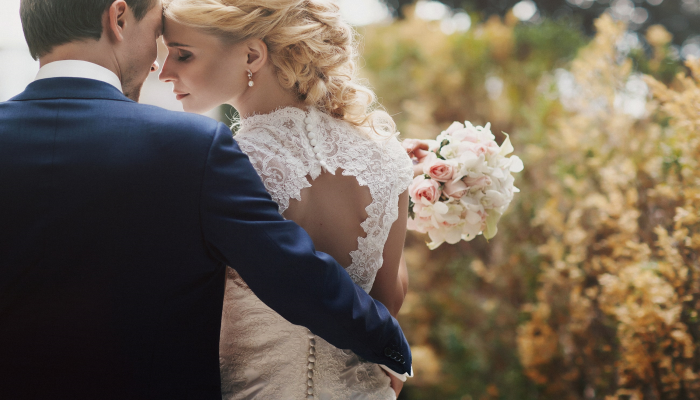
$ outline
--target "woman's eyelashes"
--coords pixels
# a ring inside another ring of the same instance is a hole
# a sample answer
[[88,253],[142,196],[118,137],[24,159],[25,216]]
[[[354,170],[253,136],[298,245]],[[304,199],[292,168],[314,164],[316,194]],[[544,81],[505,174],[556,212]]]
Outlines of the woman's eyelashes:
[[177,59],[179,62],[183,62],[189,60],[192,55],[191,53],[180,50],[177,55]]

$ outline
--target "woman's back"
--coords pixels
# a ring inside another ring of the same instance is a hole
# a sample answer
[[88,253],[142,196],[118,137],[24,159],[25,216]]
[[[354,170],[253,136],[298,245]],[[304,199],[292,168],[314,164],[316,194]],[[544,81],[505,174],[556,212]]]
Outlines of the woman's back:
[[[242,129],[236,138],[242,150],[247,153],[273,198],[280,206],[280,212],[306,229],[318,250],[330,254],[343,265],[356,283],[369,293],[383,261],[384,245],[399,214],[399,195],[405,191],[413,176],[411,162],[395,138],[377,142],[345,122],[339,121],[312,108],[308,113],[296,108],[285,108],[266,115],[254,116],[243,121]],[[337,399],[389,399],[395,397],[387,378],[377,365],[362,362],[352,353],[337,349],[312,334],[305,328],[289,324],[257,299],[234,272],[230,271],[226,290],[220,351],[224,398]]]
[[304,228],[311,237],[317,250],[333,256],[345,269],[352,264],[351,252],[357,250],[358,246],[357,238],[367,236],[360,225],[368,218],[366,207],[371,204],[372,198],[368,188],[359,185],[355,177],[342,175],[343,170],[338,170],[335,175],[325,172],[312,182],[312,186],[302,189],[300,193],[301,201],[291,198],[289,206],[283,215],[286,219],[292,220]]

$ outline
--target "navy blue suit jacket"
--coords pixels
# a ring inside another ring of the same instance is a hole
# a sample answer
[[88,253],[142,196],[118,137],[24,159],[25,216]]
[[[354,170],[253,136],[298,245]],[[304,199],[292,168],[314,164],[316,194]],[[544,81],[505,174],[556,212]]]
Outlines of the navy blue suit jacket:
[[369,361],[384,364],[399,372],[410,371],[411,355],[399,326],[383,306],[365,294],[330,256],[315,251],[311,240],[299,226],[282,218],[245,154],[240,151],[226,126],[204,117],[137,104],[105,82],[77,78],[53,78],[32,82],[22,94],[0,105],[0,398],[139,399],[220,399],[218,347],[226,264],[236,269],[260,299],[292,323],[303,325],[339,348],[348,348]]

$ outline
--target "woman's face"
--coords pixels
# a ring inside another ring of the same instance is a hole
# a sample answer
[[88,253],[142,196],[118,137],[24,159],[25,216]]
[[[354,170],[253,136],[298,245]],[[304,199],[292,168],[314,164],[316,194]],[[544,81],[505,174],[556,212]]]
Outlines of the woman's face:
[[164,23],[164,42],[170,51],[160,74],[160,81],[173,83],[173,91],[186,112],[204,113],[224,103],[235,104],[248,87],[246,44],[227,44],[218,37],[168,19]]

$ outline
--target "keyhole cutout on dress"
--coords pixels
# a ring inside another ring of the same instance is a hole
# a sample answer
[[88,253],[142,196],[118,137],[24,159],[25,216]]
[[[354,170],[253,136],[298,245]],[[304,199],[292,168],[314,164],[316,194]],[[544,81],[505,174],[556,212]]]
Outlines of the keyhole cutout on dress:
[[317,250],[332,255],[345,269],[352,264],[351,252],[358,249],[358,238],[367,236],[361,225],[368,217],[366,209],[373,201],[368,187],[360,185],[354,176],[343,176],[343,169],[337,169],[334,175],[326,172],[322,173],[314,180],[307,176],[310,186],[300,191],[301,201],[292,198],[289,202],[289,206],[282,215],[287,219],[292,220],[305,229],[312,239]]

